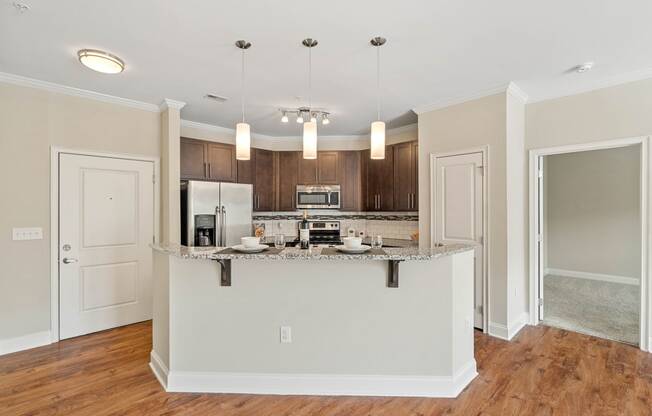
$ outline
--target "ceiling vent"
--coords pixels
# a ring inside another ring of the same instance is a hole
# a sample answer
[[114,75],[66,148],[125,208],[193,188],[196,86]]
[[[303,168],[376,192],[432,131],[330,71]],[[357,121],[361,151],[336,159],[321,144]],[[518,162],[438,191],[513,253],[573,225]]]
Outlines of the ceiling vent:
[[211,93],[209,93],[205,95],[204,98],[212,100],[218,102],[224,102],[228,100],[228,98],[226,97]]

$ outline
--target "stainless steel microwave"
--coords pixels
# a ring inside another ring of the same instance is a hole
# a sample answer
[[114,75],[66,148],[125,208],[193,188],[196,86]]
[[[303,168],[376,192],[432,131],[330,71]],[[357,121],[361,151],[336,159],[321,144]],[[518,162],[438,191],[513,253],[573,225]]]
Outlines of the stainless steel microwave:
[[297,209],[339,209],[341,205],[340,192],[340,185],[297,185],[296,199],[297,205],[296,204]]

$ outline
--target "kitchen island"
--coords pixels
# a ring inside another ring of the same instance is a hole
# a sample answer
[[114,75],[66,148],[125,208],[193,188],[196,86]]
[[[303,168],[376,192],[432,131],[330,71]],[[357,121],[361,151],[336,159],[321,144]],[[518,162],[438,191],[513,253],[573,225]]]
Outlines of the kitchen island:
[[191,248],[180,246],[154,246],[154,310],[151,367],[167,391],[234,393],[455,397],[477,375],[473,351],[473,253],[471,245],[450,245],[431,249],[407,248],[389,248],[370,254],[350,255],[316,247],[309,250],[293,248],[256,254],[235,253],[224,248]]

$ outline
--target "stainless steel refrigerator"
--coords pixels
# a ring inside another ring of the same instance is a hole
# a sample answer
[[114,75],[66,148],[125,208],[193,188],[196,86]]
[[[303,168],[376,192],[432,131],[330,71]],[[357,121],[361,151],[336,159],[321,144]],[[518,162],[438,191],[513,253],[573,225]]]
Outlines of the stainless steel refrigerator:
[[252,235],[252,185],[247,184],[206,182],[200,181],[182,181],[181,186],[181,244],[188,246],[213,246],[224,247],[239,244],[241,237]]

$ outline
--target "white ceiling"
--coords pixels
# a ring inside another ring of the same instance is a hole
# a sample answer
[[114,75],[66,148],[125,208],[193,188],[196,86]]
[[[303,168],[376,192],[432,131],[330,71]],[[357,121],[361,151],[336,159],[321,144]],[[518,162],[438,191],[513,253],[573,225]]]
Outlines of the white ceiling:
[[[359,0],[318,2],[284,1],[137,0],[87,1],[20,0],[32,7],[27,13],[17,13],[10,0],[0,1],[0,71],[159,105],[165,97],[188,103],[181,113],[184,119],[232,128],[240,116],[240,51],[233,46],[235,39],[246,39],[254,44],[247,54],[247,117],[255,133],[276,136],[298,135],[301,127],[295,123],[280,124],[277,108],[307,104],[307,50],[300,43],[306,36],[319,40],[319,46],[313,50],[313,105],[332,111],[332,124],[320,128],[320,136],[366,134],[375,116],[375,51],[368,39],[379,34],[389,39],[382,51],[383,117],[392,128],[416,122],[416,115],[410,110],[481,94],[515,81],[534,101],[621,80],[652,75],[647,69],[652,67],[652,3],[648,0],[611,0],[397,1]],[[79,65],[75,52],[82,48],[95,48],[111,52],[126,60],[126,72],[112,76],[95,73]],[[581,75],[567,70],[584,61],[596,61],[594,70]],[[226,103],[218,103],[202,98],[208,91],[229,97]]]

